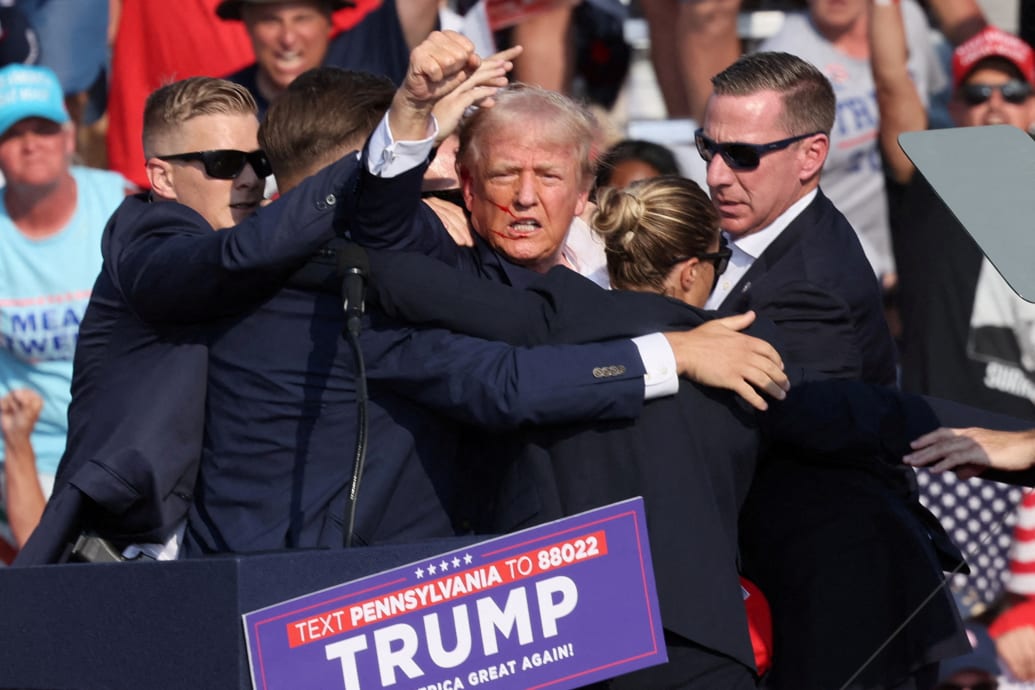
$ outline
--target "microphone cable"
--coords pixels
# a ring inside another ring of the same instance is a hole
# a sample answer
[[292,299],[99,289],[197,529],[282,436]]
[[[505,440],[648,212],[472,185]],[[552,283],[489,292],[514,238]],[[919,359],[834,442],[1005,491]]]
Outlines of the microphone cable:
[[344,538],[344,547],[353,547],[357,504],[367,451],[368,429],[368,393],[365,363],[359,338],[364,304],[365,285],[369,271],[369,263],[366,253],[358,246],[350,242],[340,249],[337,258],[337,274],[342,280],[342,294],[345,319],[343,334],[353,350],[356,366],[355,386],[357,413],[357,434],[352,475],[347,498]]

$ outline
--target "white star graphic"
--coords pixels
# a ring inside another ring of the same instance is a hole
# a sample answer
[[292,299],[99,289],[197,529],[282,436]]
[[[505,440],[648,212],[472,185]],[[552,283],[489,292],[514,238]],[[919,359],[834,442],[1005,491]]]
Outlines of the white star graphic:
[[427,571],[429,575],[435,575],[436,573],[436,566],[433,564],[429,564],[427,567]]
[[419,566],[415,572],[415,575],[417,579],[422,579],[424,575],[424,570],[421,568]]
[[452,561],[452,565],[454,569],[459,568],[461,564],[461,562],[459,558],[454,556],[453,560]]
[[464,565],[469,565],[473,562],[473,558],[469,553],[464,555]]
[[439,565],[440,569],[444,572],[448,571],[449,567],[449,563],[445,560],[442,560]]

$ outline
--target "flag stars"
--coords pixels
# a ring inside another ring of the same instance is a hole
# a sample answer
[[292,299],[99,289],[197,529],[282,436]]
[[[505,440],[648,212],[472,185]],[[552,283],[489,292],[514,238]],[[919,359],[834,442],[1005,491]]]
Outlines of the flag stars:
[[435,564],[432,563],[427,565],[427,571],[429,575],[435,575],[436,573],[436,568]]
[[464,555],[464,564],[469,565],[473,562],[473,558],[469,553]]
[[424,575],[424,569],[419,567],[415,570],[415,575],[417,579],[422,579]]
[[452,561],[452,567],[455,569],[459,568],[461,564],[461,562],[459,558],[454,556],[453,560]]
[[449,563],[445,560],[444,559],[440,562],[439,566],[441,571],[444,572],[448,571],[449,567]]

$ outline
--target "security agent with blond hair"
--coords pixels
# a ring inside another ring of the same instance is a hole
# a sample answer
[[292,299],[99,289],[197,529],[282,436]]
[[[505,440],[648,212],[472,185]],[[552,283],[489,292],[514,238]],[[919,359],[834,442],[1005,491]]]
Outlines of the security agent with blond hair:
[[[173,83],[153,93],[146,105],[144,146],[152,192],[127,198],[106,227],[102,247],[104,262],[81,330],[70,411],[70,442],[58,473],[57,490],[44,515],[45,531],[37,530],[18,560],[27,564],[56,561],[84,529],[97,532],[132,556],[140,542],[153,558],[173,558],[179,546],[179,531],[190,503],[201,449],[206,394],[207,335],[199,324],[238,311],[269,294],[303,261],[335,235],[335,224],[388,206],[378,190],[381,177],[371,181],[354,197],[360,161],[348,155],[260,211],[263,183],[270,167],[258,144],[254,101],[246,89],[227,81],[200,77]],[[384,120],[400,137],[399,146],[428,135],[432,103],[455,88],[478,62],[468,42],[457,35],[438,34],[413,52],[413,76]],[[393,175],[408,172],[411,160],[380,171],[388,188]]]

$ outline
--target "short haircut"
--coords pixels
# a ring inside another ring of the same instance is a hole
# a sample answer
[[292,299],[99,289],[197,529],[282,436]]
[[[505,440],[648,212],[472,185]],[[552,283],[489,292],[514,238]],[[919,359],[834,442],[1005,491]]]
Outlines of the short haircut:
[[597,165],[596,178],[596,186],[601,187],[608,186],[611,182],[613,170],[616,166],[627,161],[639,161],[651,166],[661,175],[680,175],[681,171],[673,151],[663,145],[651,141],[632,139],[626,139],[615,144],[602,155]]
[[685,178],[668,175],[636,181],[622,189],[606,187],[598,191],[597,211],[592,224],[604,239],[609,278],[616,289],[637,289],[663,293],[665,281],[678,257],[687,258],[708,252],[719,236],[719,217],[709,198],[695,182]]
[[475,170],[481,161],[483,141],[501,128],[515,123],[525,126],[530,122],[547,123],[559,141],[570,143],[573,156],[577,159],[581,185],[588,189],[594,179],[595,167],[593,148],[597,127],[596,119],[588,108],[559,93],[523,83],[513,83],[497,91],[493,98],[493,107],[474,109],[461,120],[458,132],[459,144],[457,154],[457,163],[470,170]]
[[257,115],[257,105],[250,92],[243,86],[226,80],[207,77],[192,77],[162,86],[149,95],[145,104],[143,130],[143,145],[146,158],[156,154],[153,148],[155,138],[172,130],[193,118],[204,115],[227,114]]
[[711,79],[714,94],[722,96],[748,96],[764,91],[774,91],[782,95],[784,113],[779,124],[792,136],[814,132],[830,133],[833,127],[836,111],[836,98],[829,80],[812,64],[796,56],[781,52],[760,52],[745,55]]
[[389,78],[333,67],[317,67],[299,75],[271,104],[257,136],[277,178],[297,180],[306,177],[320,167],[320,163],[338,159],[347,151],[360,149],[390,105],[396,89]]

